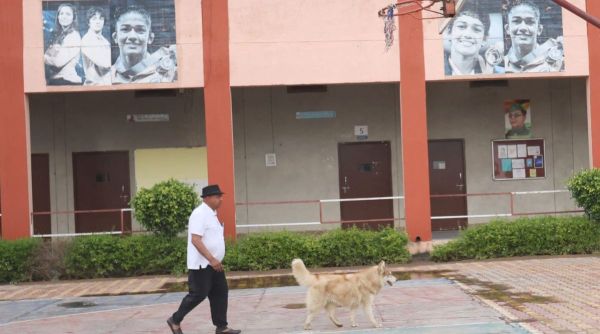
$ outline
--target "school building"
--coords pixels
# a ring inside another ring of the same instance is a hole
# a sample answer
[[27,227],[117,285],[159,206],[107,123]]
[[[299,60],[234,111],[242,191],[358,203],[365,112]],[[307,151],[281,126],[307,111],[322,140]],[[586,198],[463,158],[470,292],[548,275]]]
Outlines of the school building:
[[[129,211],[129,200],[140,189],[172,177],[199,187],[217,182],[227,195],[219,214],[228,235],[278,228],[310,230],[338,227],[344,222],[404,227],[412,240],[431,240],[433,231],[461,228],[497,217],[513,217],[524,214],[564,213],[578,210],[565,189],[567,180],[573,173],[600,163],[600,31],[564,9],[552,25],[563,43],[564,69],[546,72],[448,74],[440,19],[419,20],[436,14],[420,13],[395,18],[394,43],[388,51],[385,47],[384,22],[376,13],[390,4],[388,0],[300,0],[295,2],[270,0],[174,0],[177,61],[177,79],[172,82],[145,82],[115,85],[49,85],[46,79],[43,13],[51,0],[3,0],[0,6],[0,43],[4,48],[0,62],[0,224],[3,239],[140,229]],[[509,101],[527,101],[529,137],[506,139]],[[570,0],[592,15],[600,16],[599,0]]]

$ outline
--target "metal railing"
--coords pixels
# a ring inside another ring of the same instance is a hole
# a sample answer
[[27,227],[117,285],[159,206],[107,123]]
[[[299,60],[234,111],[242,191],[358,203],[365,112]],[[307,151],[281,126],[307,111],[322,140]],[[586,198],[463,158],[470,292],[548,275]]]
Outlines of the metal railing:
[[[329,203],[335,203],[369,201],[390,200],[404,200],[406,196],[390,196],[388,197],[348,198],[344,199],[329,199],[315,200],[259,202],[236,203],[237,206],[256,206],[281,205],[318,204],[319,216],[319,221],[264,224],[237,224],[236,227],[245,228],[278,227],[315,226],[330,224],[374,223],[380,222],[399,221],[405,220],[404,216],[375,219],[347,220],[324,220],[324,209],[323,205]],[[431,195],[431,198],[441,198],[464,197],[468,198],[483,197],[506,197],[507,203],[510,209],[508,212],[441,216],[432,216],[431,220],[458,219],[509,218],[511,217],[541,215],[555,215],[564,214],[583,213],[583,209],[563,210],[556,210],[529,212],[517,212],[515,209],[515,200],[516,196],[568,193],[568,190],[540,190],[538,191],[524,191],[502,192],[483,193],[447,194]]]
[[[127,231],[125,224],[125,216],[126,212],[132,212],[132,208],[121,208],[117,209],[108,209],[86,210],[55,211],[33,212],[31,214],[31,236],[40,238],[55,237],[70,237],[75,236],[98,235],[112,235],[117,234],[138,233],[144,231]],[[76,232],[41,234],[34,234],[33,224],[35,216],[54,216],[65,215],[90,214],[105,214],[108,213],[119,213],[120,219],[119,225],[121,230],[89,232]]]
[[[383,197],[307,200],[276,201],[246,202],[236,203],[236,206],[267,206],[300,205],[314,205],[319,217],[318,221],[285,222],[279,223],[236,224],[237,228],[275,228],[319,226],[335,224],[370,223],[397,221],[405,221],[405,216],[375,219],[349,220],[326,220],[324,216],[324,205],[335,203],[393,200],[404,200],[406,196],[390,196]],[[551,215],[583,213],[582,209],[541,211],[531,212],[518,212],[515,208],[515,198],[521,196],[542,195],[568,193],[568,190],[541,190],[537,191],[522,191],[483,193],[431,195],[431,198],[443,198],[464,197],[468,198],[487,197],[507,197],[509,212],[493,213],[485,213],[444,216],[432,216],[431,220],[460,219],[507,218],[512,217],[542,215]],[[46,215],[55,216],[62,215],[119,213],[120,219],[120,230],[79,233],[75,232],[43,234],[33,234],[33,224],[31,227],[32,237],[66,237],[88,235],[142,233],[146,230],[128,231],[125,225],[126,214],[134,211],[130,208],[121,208],[117,209],[85,210],[31,212],[32,224],[34,217]]]

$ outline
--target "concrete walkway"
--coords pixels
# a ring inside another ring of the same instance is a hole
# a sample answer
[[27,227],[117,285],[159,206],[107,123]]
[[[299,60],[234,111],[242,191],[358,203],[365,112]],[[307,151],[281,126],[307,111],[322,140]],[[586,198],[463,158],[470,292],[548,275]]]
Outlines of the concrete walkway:
[[[399,281],[394,287],[386,287],[376,299],[375,315],[385,326],[381,329],[372,329],[364,314],[359,313],[357,321],[361,327],[357,329],[346,328],[338,329],[322,314],[314,320],[312,332],[319,333],[483,333],[491,334],[500,333],[529,333],[517,324],[507,323],[499,312],[477,300],[452,281],[443,279]],[[83,333],[170,333],[164,321],[176,308],[184,293],[142,295],[13,301],[0,302],[0,333],[34,333],[38,334]],[[296,287],[232,290],[230,297],[229,319],[232,326],[242,329],[244,333],[307,333],[301,329],[305,313],[303,305],[306,288]],[[204,302],[190,314],[182,325],[186,333],[212,333],[215,329],[211,326],[208,304]],[[338,313],[340,320],[348,326],[349,316],[347,311],[340,309]],[[85,306],[73,308],[67,306]]]
[[[516,323],[533,333],[600,333],[600,256],[565,256],[561,257],[539,257],[442,264],[418,263],[394,267],[396,273],[409,275],[415,278],[445,278],[452,289],[459,289],[464,296],[484,304],[498,312],[507,322]],[[119,279],[110,279],[49,283],[34,283],[0,286],[0,323],[25,320],[51,307],[66,312],[81,312],[80,308],[67,310],[55,305],[65,301],[80,300],[75,297],[144,293],[155,293],[151,295],[113,297],[107,306],[123,307],[122,300],[140,301],[141,305],[147,305],[143,309],[156,307],[148,300],[149,296],[162,296],[157,300],[178,301],[181,295],[165,294],[165,283],[176,283],[186,281],[183,277],[162,276]],[[407,316],[397,315],[404,331],[411,333],[408,327],[411,323],[413,306],[420,299],[405,295],[387,308],[408,310]],[[288,270],[260,273],[227,273],[233,284],[243,285],[246,277],[290,278]],[[410,286],[419,282],[440,282],[414,279],[410,281],[399,282],[398,289],[406,288],[406,293],[410,292]],[[412,292],[425,296],[436,289],[431,285]],[[256,290],[232,290],[232,296],[238,297]],[[437,312],[438,302],[430,302],[425,311]],[[299,326],[303,313],[302,309],[299,315],[294,313],[293,323]],[[34,311],[26,305],[35,305],[33,310],[39,306],[40,311]],[[378,298],[378,303],[383,303],[385,294]],[[430,323],[423,321],[414,326],[421,326]],[[452,319],[464,315],[452,313]],[[302,303],[300,298],[288,303]],[[0,333],[4,333],[7,327],[0,327]],[[394,319],[384,318],[384,324]],[[231,317],[238,317],[234,309]],[[174,304],[167,307],[171,313]],[[19,312],[21,306],[28,312]],[[165,320],[158,316],[159,323]],[[345,268],[350,271],[359,268]],[[287,291],[275,289],[267,291]],[[85,311],[99,309],[95,307]],[[469,332],[463,329],[457,332]]]

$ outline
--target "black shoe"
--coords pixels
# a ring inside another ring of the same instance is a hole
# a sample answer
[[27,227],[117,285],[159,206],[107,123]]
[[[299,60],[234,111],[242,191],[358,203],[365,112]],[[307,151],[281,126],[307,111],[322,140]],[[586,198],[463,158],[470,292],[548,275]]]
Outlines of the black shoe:
[[241,333],[241,330],[237,330],[226,327],[222,328],[217,328],[215,332],[217,334],[237,334]]
[[167,323],[173,334],[183,334],[181,328],[177,329],[174,328],[174,325],[176,325],[173,320],[171,316],[170,318],[167,319]]

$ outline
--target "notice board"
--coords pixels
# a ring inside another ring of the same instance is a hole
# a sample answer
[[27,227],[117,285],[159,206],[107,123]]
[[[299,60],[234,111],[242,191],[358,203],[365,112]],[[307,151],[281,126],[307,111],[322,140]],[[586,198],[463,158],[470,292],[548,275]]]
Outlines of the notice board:
[[545,168],[546,164],[545,157],[545,144],[544,139],[526,139],[506,140],[496,140],[492,141],[493,180],[512,180],[537,179],[545,177]]

